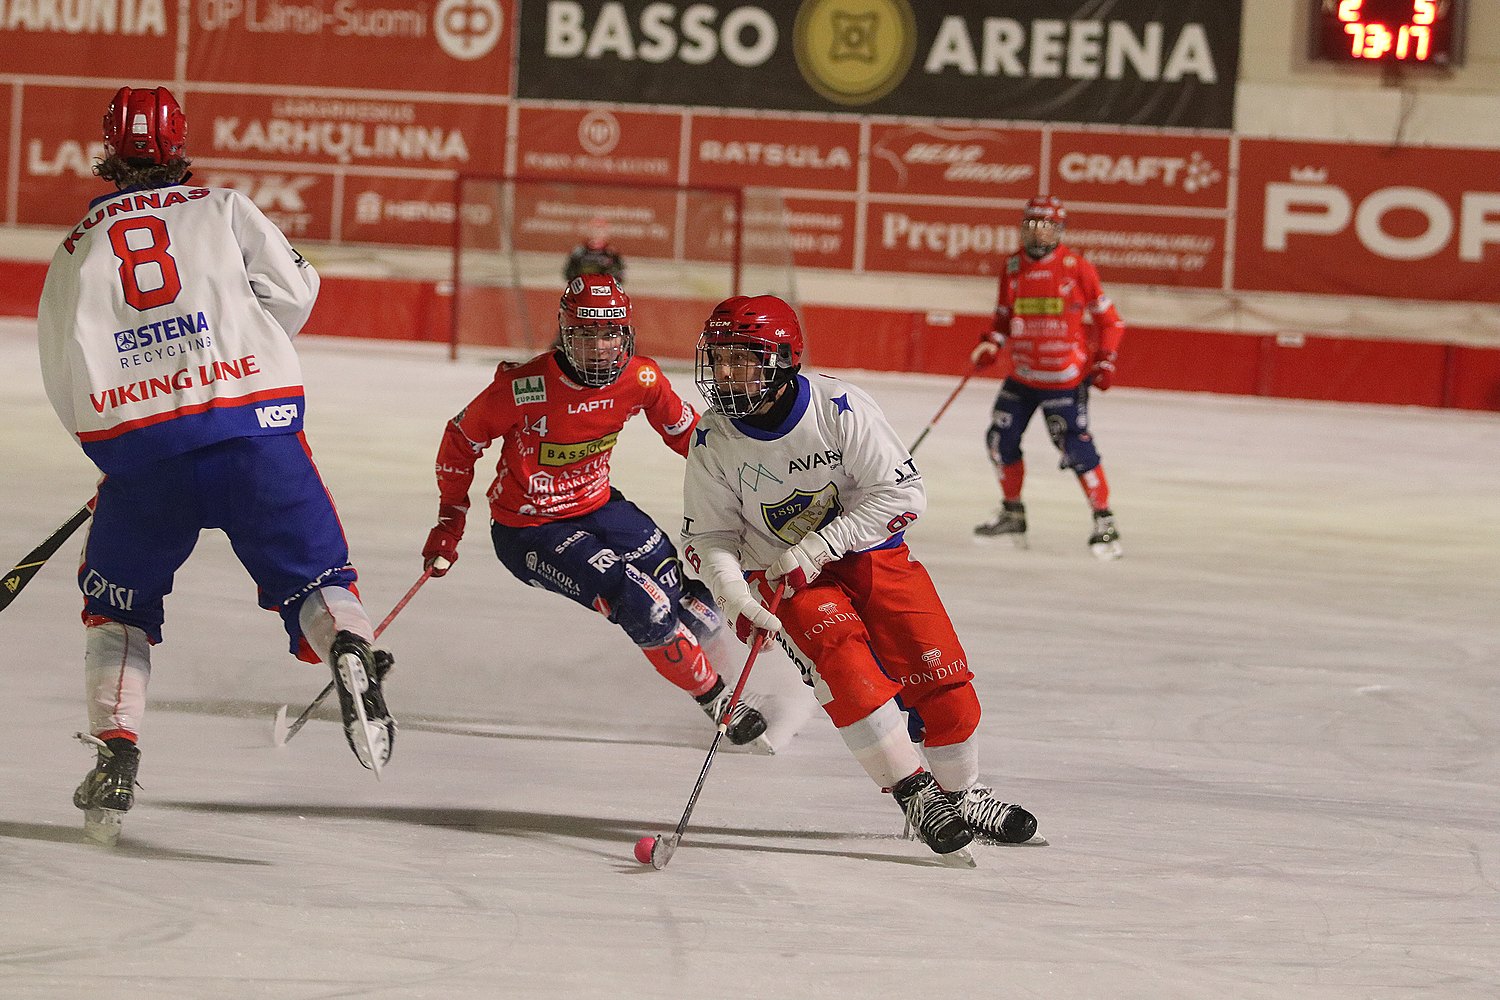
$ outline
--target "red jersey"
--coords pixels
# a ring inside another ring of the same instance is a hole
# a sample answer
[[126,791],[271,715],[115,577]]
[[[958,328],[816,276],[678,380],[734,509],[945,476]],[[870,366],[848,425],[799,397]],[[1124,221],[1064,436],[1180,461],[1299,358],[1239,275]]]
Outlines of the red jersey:
[[1125,328],[1109,298],[1104,293],[1095,267],[1083,257],[1062,244],[1046,257],[1036,261],[1022,251],[1009,257],[1000,282],[992,340],[998,335],[1010,343],[1014,368],[1012,377],[1025,384],[1042,389],[1075,388],[1087,374],[1093,355],[1084,323],[1086,313],[1098,328],[1098,351],[1112,354],[1118,350]]
[[547,353],[521,365],[498,370],[493,382],[447,425],[437,458],[436,473],[441,503],[466,507],[477,460],[495,439],[503,439],[497,474],[487,494],[494,521],[517,528],[585,515],[603,506],[610,498],[609,455],[627,419],[641,411],[671,449],[685,456],[699,414],[676,394],[654,359],[634,356],[614,383],[603,387],[579,386],[564,373],[555,353]]

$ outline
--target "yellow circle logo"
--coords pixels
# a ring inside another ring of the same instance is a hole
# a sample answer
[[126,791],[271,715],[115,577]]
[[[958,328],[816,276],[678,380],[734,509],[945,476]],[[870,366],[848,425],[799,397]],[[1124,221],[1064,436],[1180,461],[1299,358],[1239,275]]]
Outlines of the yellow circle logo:
[[794,53],[800,72],[808,84],[823,97],[838,104],[864,105],[884,97],[906,77],[916,50],[916,28],[914,14],[907,0],[803,0],[794,25]]

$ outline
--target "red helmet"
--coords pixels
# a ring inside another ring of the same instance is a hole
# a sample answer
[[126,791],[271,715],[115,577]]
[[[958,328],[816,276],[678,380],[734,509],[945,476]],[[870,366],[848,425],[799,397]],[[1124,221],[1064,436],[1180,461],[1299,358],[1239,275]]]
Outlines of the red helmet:
[[1066,225],[1067,210],[1057,196],[1046,195],[1031,198],[1026,204],[1021,225],[1022,244],[1028,255],[1035,259],[1043,258],[1054,251],[1060,242],[1061,235]]
[[613,278],[606,274],[590,274],[574,278],[568,285],[560,300],[558,324],[560,345],[568,361],[584,384],[595,387],[611,385],[624,370],[634,352],[634,332],[631,323],[631,302]]
[[1067,211],[1061,200],[1055,196],[1047,195],[1033,197],[1027,202],[1023,214],[1023,222],[1029,220],[1041,220],[1050,221],[1060,227],[1066,224]]
[[115,94],[103,119],[103,137],[108,156],[118,156],[127,162],[140,161],[160,165],[185,157],[186,118],[178,102],[166,88],[140,89],[122,87]]
[[697,347],[696,383],[711,408],[730,417],[743,417],[755,412],[777,389],[795,376],[804,348],[804,338],[797,315],[790,304],[774,295],[735,296],[717,305],[706,322]]

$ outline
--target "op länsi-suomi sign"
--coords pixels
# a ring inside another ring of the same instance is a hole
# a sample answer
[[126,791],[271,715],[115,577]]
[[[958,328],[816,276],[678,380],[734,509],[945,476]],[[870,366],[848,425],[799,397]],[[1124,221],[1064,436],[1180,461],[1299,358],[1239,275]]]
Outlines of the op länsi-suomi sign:
[[1241,0],[1009,0],[985,3],[942,0],[762,0],[756,4],[724,0],[677,4],[635,0],[526,0],[520,8],[518,94],[529,98],[783,110],[1231,129],[1240,40]]

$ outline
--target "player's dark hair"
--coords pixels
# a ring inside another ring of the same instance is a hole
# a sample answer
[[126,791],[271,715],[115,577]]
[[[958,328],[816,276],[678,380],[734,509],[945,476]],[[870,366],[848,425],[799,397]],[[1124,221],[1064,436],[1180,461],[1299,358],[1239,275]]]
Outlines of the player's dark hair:
[[185,157],[172,160],[162,164],[155,164],[140,160],[130,161],[116,155],[101,160],[93,166],[92,172],[102,179],[114,183],[118,189],[135,188],[157,188],[181,183],[187,176],[191,160]]

